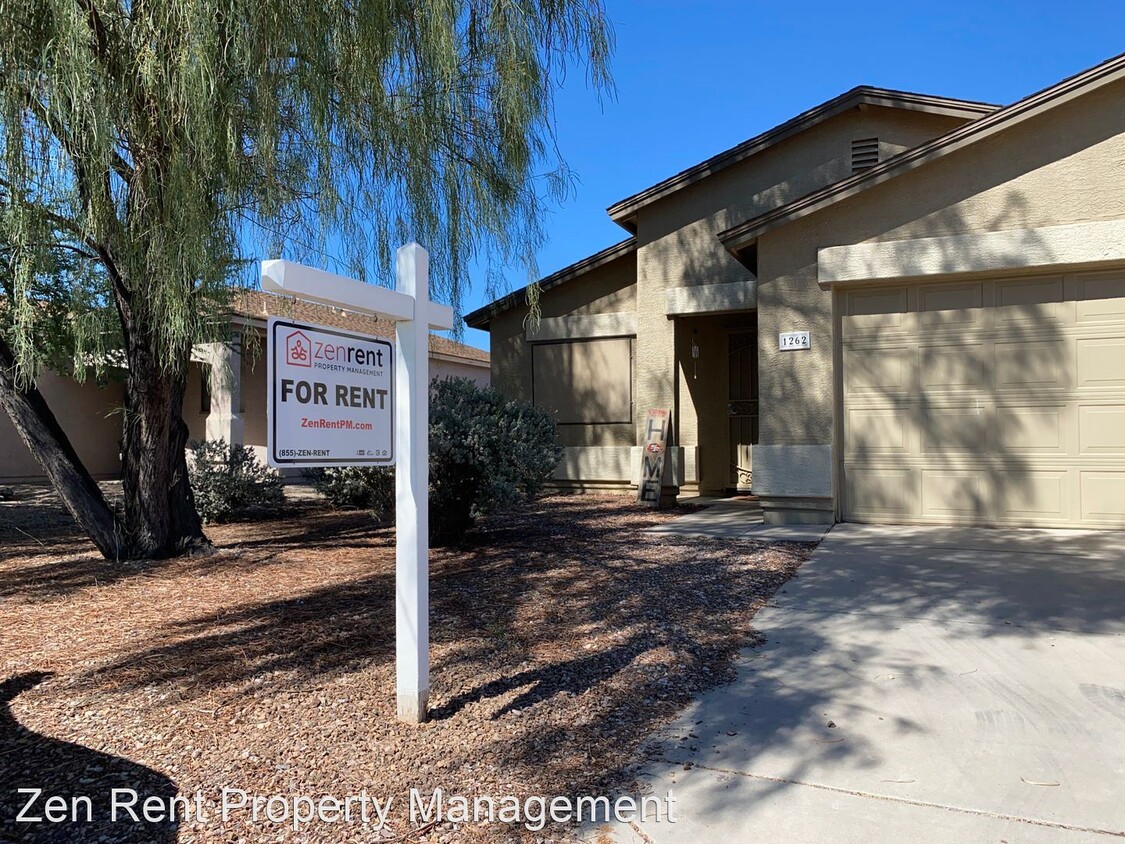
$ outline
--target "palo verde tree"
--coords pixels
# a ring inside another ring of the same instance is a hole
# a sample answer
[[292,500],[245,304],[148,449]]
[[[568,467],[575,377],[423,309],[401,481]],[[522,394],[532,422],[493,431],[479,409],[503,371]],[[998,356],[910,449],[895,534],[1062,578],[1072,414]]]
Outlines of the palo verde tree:
[[[390,265],[393,246],[413,238],[433,247],[436,294],[459,306],[469,258],[528,259],[542,239],[541,204],[565,191],[568,176],[554,148],[553,99],[567,66],[581,66],[596,91],[608,86],[609,31],[599,0],[324,0],[314,3],[263,0],[0,0],[0,401],[37,457],[70,511],[108,558],[171,556],[206,544],[187,480],[182,406],[192,344],[220,339],[229,290],[247,277],[253,256],[265,254],[322,262],[330,244],[342,269],[355,274]],[[100,377],[115,366],[125,374],[122,432],[124,506],[119,514],[108,507],[34,384],[43,366]]]

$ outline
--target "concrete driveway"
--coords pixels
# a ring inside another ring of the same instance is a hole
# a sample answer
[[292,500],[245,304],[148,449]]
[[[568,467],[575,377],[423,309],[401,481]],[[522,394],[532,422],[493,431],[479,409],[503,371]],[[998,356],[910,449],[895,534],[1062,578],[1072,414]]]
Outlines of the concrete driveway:
[[797,577],[756,620],[768,644],[743,653],[736,682],[710,693],[658,737],[660,762],[646,766],[642,778],[657,794],[673,790],[676,820],[605,827],[590,840],[629,842],[941,842],[1108,842],[1125,833],[1125,534],[1078,531],[992,530],[840,525],[831,531]]

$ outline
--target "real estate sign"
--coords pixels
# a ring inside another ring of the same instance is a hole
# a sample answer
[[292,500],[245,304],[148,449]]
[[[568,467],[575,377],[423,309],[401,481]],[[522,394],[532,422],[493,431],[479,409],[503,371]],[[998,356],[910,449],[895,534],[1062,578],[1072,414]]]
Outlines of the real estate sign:
[[268,428],[268,461],[273,467],[394,465],[394,438],[394,344],[389,340],[271,316],[267,324]]

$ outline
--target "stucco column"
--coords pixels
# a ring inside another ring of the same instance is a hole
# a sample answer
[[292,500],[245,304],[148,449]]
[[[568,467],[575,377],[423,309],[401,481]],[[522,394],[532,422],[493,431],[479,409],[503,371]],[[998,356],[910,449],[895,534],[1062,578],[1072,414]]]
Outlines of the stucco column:
[[[646,414],[649,409],[666,409],[673,412],[671,443],[679,447],[681,434],[676,416],[676,360],[675,321],[668,318],[665,299],[666,279],[659,256],[653,254],[654,248],[651,244],[643,244],[638,251],[637,294],[637,331],[634,354],[635,364],[635,403],[636,445],[644,445]],[[663,498],[668,499],[679,493],[672,470],[672,460],[665,463]]]
[[210,377],[210,411],[206,419],[205,433],[207,441],[222,439],[231,444],[242,444],[244,440],[244,422],[240,411],[241,405],[241,336],[236,334],[230,342],[206,344],[200,350],[209,367]]

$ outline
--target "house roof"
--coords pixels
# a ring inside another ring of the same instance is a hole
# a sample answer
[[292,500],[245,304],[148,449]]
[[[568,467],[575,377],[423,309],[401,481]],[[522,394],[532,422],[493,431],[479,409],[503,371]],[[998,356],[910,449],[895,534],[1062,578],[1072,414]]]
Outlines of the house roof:
[[1125,54],[1121,54],[967,124],[958,127],[927,142],[903,152],[861,173],[812,192],[719,233],[718,237],[725,247],[735,255],[753,244],[759,236],[772,229],[841,201],[916,168],[982,140],[1100,87],[1125,78]]
[[[394,337],[394,322],[262,291],[246,290],[237,292],[231,303],[231,313],[249,320],[263,322],[271,316],[286,317],[361,333]],[[467,363],[477,365],[488,365],[490,358],[489,353],[477,348],[451,340],[442,336],[430,333],[429,338],[430,354],[459,359]]]
[[[636,250],[636,238],[629,238],[622,241],[540,279],[537,283],[541,291],[545,291],[578,277],[585,273],[609,263]],[[486,327],[494,316],[520,304],[526,303],[527,285],[467,315],[464,320],[469,327],[480,328]]]
[[[999,105],[865,86],[860,86],[815,107],[765,132],[613,205],[608,210],[611,218],[628,230],[635,231],[635,216],[641,208],[720,171],[819,123],[855,107],[865,105],[904,109],[976,120],[995,111]],[[636,250],[636,237],[630,237],[537,281],[541,291],[546,291]],[[494,316],[527,301],[525,286],[467,315],[464,322],[473,328],[486,328]]]
[[858,106],[867,105],[926,112],[974,120],[995,111],[1000,106],[981,102],[941,97],[860,85],[783,123],[610,206],[607,211],[613,220],[631,232],[636,232],[636,215],[641,208],[752,156],[811,127]]

